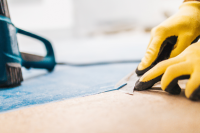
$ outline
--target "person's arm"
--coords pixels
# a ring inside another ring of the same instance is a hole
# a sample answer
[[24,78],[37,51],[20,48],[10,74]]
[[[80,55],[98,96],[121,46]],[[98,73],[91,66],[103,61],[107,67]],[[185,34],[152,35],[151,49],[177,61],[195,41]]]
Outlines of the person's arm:
[[200,0],[184,0],[184,2],[193,1],[199,1],[200,3]]

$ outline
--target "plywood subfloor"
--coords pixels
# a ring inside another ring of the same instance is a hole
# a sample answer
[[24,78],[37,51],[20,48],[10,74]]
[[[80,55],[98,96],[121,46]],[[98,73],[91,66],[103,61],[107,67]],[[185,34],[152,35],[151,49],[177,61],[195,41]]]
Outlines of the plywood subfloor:
[[155,91],[134,92],[134,95],[128,95],[118,91],[110,92],[91,96],[67,100],[65,101],[51,103],[32,107],[0,114],[0,133],[71,133],[143,133],[149,132],[156,133],[178,133],[176,132],[187,133],[200,132],[200,102],[194,102],[186,99],[183,92],[181,95],[177,96],[170,95],[160,90],[153,90]]

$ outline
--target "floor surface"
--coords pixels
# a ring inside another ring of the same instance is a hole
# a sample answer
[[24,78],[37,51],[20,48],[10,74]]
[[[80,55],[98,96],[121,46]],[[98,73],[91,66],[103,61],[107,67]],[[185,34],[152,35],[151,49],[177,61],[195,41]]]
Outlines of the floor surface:
[[[45,104],[34,106],[21,108],[7,112],[0,113],[0,133],[67,133],[65,132],[74,133],[145,133],[149,132],[156,133],[175,133],[179,132],[184,133],[196,133],[200,132],[200,112],[199,114],[200,107],[200,103],[191,101],[185,98],[183,90],[181,94],[182,95],[174,96],[160,90],[152,90],[150,91],[136,92],[132,95],[125,94],[119,91],[110,92],[83,97],[60,101],[55,101]],[[121,39],[117,37],[110,39],[102,39],[70,41],[53,41],[55,50],[57,57],[57,61],[79,63],[86,63],[91,62],[120,60],[129,59],[140,59],[142,58],[149,40],[149,36],[144,37],[134,36],[136,37],[131,36],[130,39],[125,38]],[[106,82],[101,82],[102,86],[110,80],[114,83],[115,82],[112,78],[116,72],[113,71],[113,75],[107,76],[100,72],[96,72],[103,76],[93,77],[93,79],[97,81],[101,80]],[[27,52],[33,52],[35,50],[40,52],[40,49],[36,50],[36,46],[21,45],[22,51]],[[38,83],[41,78],[32,78],[28,75],[24,76],[29,79],[29,80],[23,84],[26,85],[33,81]],[[121,75],[123,76],[118,75],[119,80],[132,71],[132,68],[127,69],[123,71],[128,71]],[[64,91],[58,91],[59,95],[65,95]],[[42,98],[43,93],[39,93],[38,98]],[[55,83],[52,88],[56,89],[58,88]],[[66,73],[73,75],[73,72],[66,71]],[[29,87],[35,88],[32,86],[24,87],[32,91]],[[105,68],[110,74],[112,74],[109,69]],[[86,81],[85,77],[84,83],[92,80],[90,79]],[[82,88],[77,86],[75,88],[79,90]],[[93,70],[99,71],[99,69],[95,68]],[[96,87],[92,86],[90,88],[94,89]],[[2,106],[4,103],[1,98]],[[121,67],[120,73],[123,69],[123,67]],[[64,84],[66,80],[62,80]],[[51,98],[50,94],[47,98]],[[15,98],[11,100],[15,102]],[[50,91],[46,91],[45,96],[48,92]],[[36,88],[41,91],[37,86]]]
[[184,93],[178,96],[174,96],[159,90],[153,90],[155,91],[134,92],[134,95],[128,95],[119,91],[111,92],[90,96],[72,99],[64,101],[51,103],[39,106],[32,107],[1,114],[0,115],[0,132],[3,133],[40,133],[64,133],[68,132],[73,133],[132,133],[145,133],[149,132],[156,133],[175,133],[179,132],[184,133],[195,133],[200,132],[200,128],[199,124],[200,120],[200,106],[199,102],[193,102],[185,98]]

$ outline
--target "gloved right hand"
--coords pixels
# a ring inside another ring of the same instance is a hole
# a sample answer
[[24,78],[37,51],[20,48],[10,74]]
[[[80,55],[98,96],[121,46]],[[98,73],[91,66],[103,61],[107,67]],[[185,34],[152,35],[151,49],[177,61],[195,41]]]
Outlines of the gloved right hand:
[[144,57],[136,70],[137,75],[142,75],[154,66],[159,62],[166,59],[174,57],[178,55],[186,48],[191,44],[197,41],[198,41],[200,33],[200,2],[195,1],[192,1],[188,2],[184,2],[180,7],[178,12],[156,27],[152,30],[151,34],[151,38]]
[[161,86],[162,90],[169,92],[171,94],[178,94],[182,91],[178,84],[178,80],[183,79],[189,79],[189,80],[186,85],[185,92],[186,97],[192,100],[199,100],[200,98],[200,77],[199,79],[200,73],[200,42],[198,42],[186,48],[182,53],[175,57],[161,62],[144,74],[137,82],[135,86],[135,90],[139,90],[140,91],[149,89],[157,82],[161,80]]

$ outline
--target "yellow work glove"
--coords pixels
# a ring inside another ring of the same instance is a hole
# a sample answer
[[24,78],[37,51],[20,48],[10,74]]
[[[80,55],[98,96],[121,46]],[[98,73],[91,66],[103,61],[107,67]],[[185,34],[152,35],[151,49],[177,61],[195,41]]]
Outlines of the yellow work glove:
[[161,80],[161,88],[166,91],[172,94],[179,94],[181,91],[181,89],[177,83],[179,79],[189,79],[186,86],[185,93],[186,97],[192,100],[199,100],[200,98],[200,42],[193,44],[184,50],[182,53],[175,57],[161,62],[156,65],[142,76],[138,82],[136,84],[135,89],[138,90],[145,90],[150,88],[157,82]]
[[137,75],[142,75],[154,66],[159,62],[166,59],[174,57],[178,55],[186,48],[191,44],[195,42],[199,39],[200,31],[200,2],[190,1],[192,2],[186,2],[181,5],[178,12],[156,27],[152,29],[151,36],[151,38],[144,57],[139,65],[136,70]]

